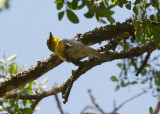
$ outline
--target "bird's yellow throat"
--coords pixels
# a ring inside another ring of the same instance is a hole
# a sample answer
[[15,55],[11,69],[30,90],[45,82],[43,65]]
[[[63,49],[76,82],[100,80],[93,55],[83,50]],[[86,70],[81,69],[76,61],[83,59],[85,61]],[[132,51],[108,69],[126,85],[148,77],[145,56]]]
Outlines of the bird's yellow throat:
[[64,44],[61,42],[60,44],[59,40],[60,41],[57,37],[53,36],[52,35],[50,32],[50,36],[47,41],[47,45],[50,51],[54,52],[55,53],[63,60],[65,60],[63,53]]
[[55,49],[59,40],[57,37],[53,36],[50,35],[50,36],[47,41],[47,45],[50,51],[55,52]]

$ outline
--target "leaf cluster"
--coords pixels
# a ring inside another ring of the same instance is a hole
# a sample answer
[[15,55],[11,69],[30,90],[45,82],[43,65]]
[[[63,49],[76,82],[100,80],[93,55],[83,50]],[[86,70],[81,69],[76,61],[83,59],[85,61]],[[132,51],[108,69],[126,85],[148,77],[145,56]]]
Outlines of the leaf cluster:
[[[7,93],[7,95],[0,99],[0,104],[1,104],[0,108],[0,112],[7,113],[26,113],[30,114],[33,113],[34,110],[30,108],[33,103],[33,101],[31,100],[23,100],[18,98],[22,95],[32,95],[36,94],[40,92],[43,92],[46,87],[45,85],[42,85],[48,81],[48,78],[47,78],[45,79],[39,83],[35,81],[29,83],[25,85],[21,86],[18,88]],[[13,61],[18,57],[16,56],[18,55],[14,54],[9,57],[7,59],[5,53],[3,56],[4,59],[0,59],[0,80],[2,80],[7,77],[7,76],[12,74],[16,74],[23,71],[25,64],[24,64],[19,67],[18,66],[16,62]],[[8,95],[9,96],[14,96],[12,95],[17,94],[19,95],[15,98],[6,99]],[[37,107],[35,108],[38,108],[38,104]]]
[[0,12],[4,9],[8,9],[9,7],[9,0],[1,0],[0,5]]

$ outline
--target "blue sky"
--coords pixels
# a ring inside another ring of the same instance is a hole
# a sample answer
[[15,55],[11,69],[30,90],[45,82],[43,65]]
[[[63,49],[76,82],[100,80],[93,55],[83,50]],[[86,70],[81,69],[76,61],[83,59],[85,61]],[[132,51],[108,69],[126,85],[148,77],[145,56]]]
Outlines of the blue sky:
[[[89,19],[84,18],[83,13],[87,12],[87,8],[76,12],[80,20],[80,24],[73,24],[69,22],[65,15],[62,21],[58,21],[58,11],[56,10],[56,6],[52,0],[11,0],[9,10],[5,10],[0,13],[0,54],[1,58],[5,50],[7,56],[14,54],[18,54],[16,61],[19,65],[23,64],[27,64],[26,68],[47,57],[52,53],[47,49],[46,41],[51,31],[54,35],[60,38],[71,38],[75,36],[79,33],[83,33],[93,29],[104,25],[97,22],[95,18]],[[97,102],[105,112],[109,112],[113,110],[113,100],[117,100],[116,101],[117,106],[126,99],[142,91],[142,86],[128,87],[130,88],[121,89],[117,92],[113,91],[116,85],[110,81],[110,76],[119,74],[120,69],[117,68],[116,63],[120,60],[116,60],[116,61],[105,63],[100,66],[94,68],[86,73],[75,83],[70,95],[69,100],[66,104],[62,104],[62,107],[65,112],[74,113],[81,112],[84,107],[92,104],[89,96],[87,90],[91,89],[93,94],[95,97]],[[151,94],[145,94],[127,104],[119,110],[119,113],[126,114],[135,114],[149,113],[148,109],[150,106],[154,107],[156,103],[157,99],[153,98]],[[76,69],[77,67],[70,63],[64,62],[64,63],[52,70],[45,74],[37,80],[39,82],[48,76],[49,79],[46,90],[52,89],[54,83],[61,84],[65,80],[71,75],[71,69]],[[40,103],[40,110],[35,111],[35,114],[43,114],[47,112],[49,114],[56,113],[60,113],[56,105],[54,96],[43,99]],[[132,12],[125,9],[115,8],[114,11],[115,11],[114,18],[118,21],[122,22],[131,16]],[[128,75],[132,78],[136,78],[132,75]],[[61,101],[61,94],[58,94]]]

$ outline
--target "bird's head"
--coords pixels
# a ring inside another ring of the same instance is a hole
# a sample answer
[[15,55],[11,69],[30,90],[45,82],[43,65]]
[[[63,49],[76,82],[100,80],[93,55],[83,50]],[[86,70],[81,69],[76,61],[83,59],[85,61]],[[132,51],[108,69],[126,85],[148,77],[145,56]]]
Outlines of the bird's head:
[[51,32],[50,31],[50,35],[47,41],[47,45],[50,51],[55,52],[55,47],[57,44],[59,40],[57,37],[53,36]]

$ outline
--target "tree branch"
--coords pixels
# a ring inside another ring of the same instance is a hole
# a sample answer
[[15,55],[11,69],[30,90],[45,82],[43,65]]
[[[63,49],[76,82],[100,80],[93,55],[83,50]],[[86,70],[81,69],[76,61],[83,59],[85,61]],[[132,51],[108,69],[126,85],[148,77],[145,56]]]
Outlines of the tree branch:
[[83,74],[94,67],[101,64],[105,62],[107,62],[118,59],[123,59],[127,58],[136,57],[141,55],[146,52],[155,50],[156,48],[156,47],[153,42],[149,42],[146,44],[141,45],[137,47],[136,47],[124,52],[125,51],[118,52],[114,52],[106,54],[106,58],[108,58],[108,60],[104,61],[105,60],[101,60],[97,58],[92,58],[94,59],[84,61],[81,66],[80,65],[78,69],[73,72],[75,73],[71,75],[69,79],[70,79],[69,85],[65,86],[68,88],[65,88],[63,96],[64,100],[64,102],[65,104],[68,100],[69,95],[74,81],[76,80]]
[[88,92],[90,96],[92,102],[96,108],[97,110],[101,112],[101,114],[105,114],[105,113],[95,101],[95,99],[92,94],[90,89],[89,91],[88,89]]
[[[5,93],[18,87],[34,80],[38,78],[50,70],[54,68],[63,62],[63,61],[58,58],[57,56],[53,55],[51,55],[51,56],[41,61],[38,61],[36,65],[32,66],[28,69],[23,71],[23,72],[13,75],[11,75],[3,80],[4,81],[0,81],[0,97],[2,97]],[[131,35],[134,35],[134,27],[133,27],[131,22],[126,22],[122,23],[118,23],[110,25],[108,25],[98,28],[96,28],[92,31],[86,32],[88,33],[81,34],[77,37],[73,38],[76,40],[81,40],[84,44],[89,45],[96,44],[94,43],[99,43],[102,41],[106,40],[110,40],[114,38],[116,38],[116,36],[122,33],[127,32]],[[120,52],[108,53],[105,57],[109,59],[105,61],[94,58],[90,61],[88,62],[86,61],[82,64],[84,64],[84,67],[81,67],[78,74],[77,73],[76,79],[77,79],[83,74],[87,71],[94,67],[94,66],[102,64],[102,63],[111,61],[117,59],[121,59],[135,57],[141,55],[149,50],[154,50],[157,48],[156,47],[153,43],[149,42],[149,43],[137,47],[125,52]],[[71,80],[73,76],[72,75],[69,79],[60,86],[61,87],[61,91],[63,91],[64,88],[65,90],[67,86]],[[77,71],[78,70],[74,71],[77,72]]]
[[[86,112],[87,109],[94,109],[95,108],[89,105],[85,107],[84,108],[81,112],[80,114],[91,114]],[[91,113],[92,114],[92,113]]]
[[33,101],[31,106],[29,107],[34,110],[35,108],[42,99],[35,99],[37,100]]
[[62,88],[56,87],[51,89],[47,91],[45,91],[43,92],[38,94],[30,95],[23,94],[19,96],[19,93],[8,93],[2,98],[6,99],[17,98],[18,95],[19,99],[26,100],[35,100],[39,99],[37,100],[41,99],[40,100],[46,97],[57,94],[58,93],[62,90],[60,89]]
[[20,86],[21,85],[23,85],[32,81],[38,78],[50,70],[54,68],[58,65],[62,63],[62,60],[57,57],[58,56],[52,55],[51,56],[41,61],[38,61],[36,65],[30,67],[29,69],[25,70],[24,71],[14,75],[10,75],[10,76],[1,81],[0,82],[0,97],[1,97],[7,92]]
[[[121,59],[134,57],[139,56],[146,52],[148,52],[148,50],[154,50],[156,49],[155,45],[151,42],[148,42],[148,43],[131,49],[127,51],[117,52],[108,53],[106,56],[107,59],[108,57],[108,61],[100,60],[96,58],[91,59],[91,61],[87,61],[89,60],[83,62],[83,67],[81,67],[78,69],[73,72],[77,74],[76,75],[75,81],[77,79],[83,74],[95,66],[99,65],[105,62],[111,61],[117,59]],[[4,83],[6,84],[3,84],[3,82],[1,82],[0,87],[0,91],[1,95],[5,93],[6,91],[7,93],[7,87],[11,85],[10,84],[9,82],[14,83],[15,79],[11,79],[14,78],[18,79],[17,80],[15,84],[16,84],[17,86],[21,84],[17,84],[19,81],[24,84],[25,81],[26,82],[27,78],[25,78],[25,80],[26,81],[22,80],[24,78],[18,77],[16,74],[16,77],[12,77],[9,81],[5,82]],[[59,86],[55,89],[54,94],[56,93],[65,91],[71,82],[73,78],[73,76],[71,76]],[[52,65],[53,60],[58,59],[57,61],[61,62],[60,63],[63,61],[59,61],[59,59],[55,56],[51,55],[50,57],[46,59],[46,60],[50,61],[48,63],[50,64],[45,63],[47,68],[47,64],[49,67],[49,65],[52,66]],[[25,100],[27,98],[28,100],[31,99],[35,98],[36,100],[37,96],[38,95],[33,95],[29,96],[25,96]],[[48,94],[45,92],[41,94],[40,93],[39,97],[43,96],[43,94]],[[20,96],[20,99],[24,98],[23,97],[23,96],[24,95]],[[43,63],[45,60],[42,61],[42,62]],[[31,77],[30,81],[32,78],[34,77]],[[25,72],[28,70],[23,71]],[[79,73],[76,73],[77,71]],[[34,76],[32,75],[31,75],[29,76]],[[35,71],[38,72],[40,71]],[[55,63],[57,64],[59,63]],[[31,72],[30,74],[32,74]],[[23,72],[22,73],[23,75]],[[20,78],[20,81],[19,79]],[[28,80],[29,82],[29,79]]]
[[61,114],[65,114],[64,113],[61,106],[59,99],[57,94],[55,94],[55,98],[57,103],[57,106],[59,110],[61,113]]
[[144,94],[145,93],[147,92],[145,91],[142,92],[137,94],[127,99],[121,103],[118,107],[114,109],[111,113],[112,114],[116,113],[123,105],[136,98]]
[[87,45],[92,45],[96,43],[101,43],[103,41],[107,40],[111,40],[115,38],[116,38],[116,36],[121,34],[127,32],[131,35],[130,36],[134,35],[134,31],[135,31],[133,26],[132,23],[132,22],[127,21],[122,23],[116,22],[118,23],[114,24],[103,26],[99,28],[95,28],[94,30],[87,32],[83,34],[79,34],[74,38],[72,38],[79,41],[83,41],[81,42]]
[[144,61],[137,72],[136,75],[137,77],[139,74],[139,72],[140,74],[147,63],[149,58],[150,58],[151,52],[148,52],[146,56]]
[[158,100],[158,102],[156,107],[154,111],[154,114],[158,114],[158,113],[160,110],[160,99],[159,101],[160,97],[159,95]]

